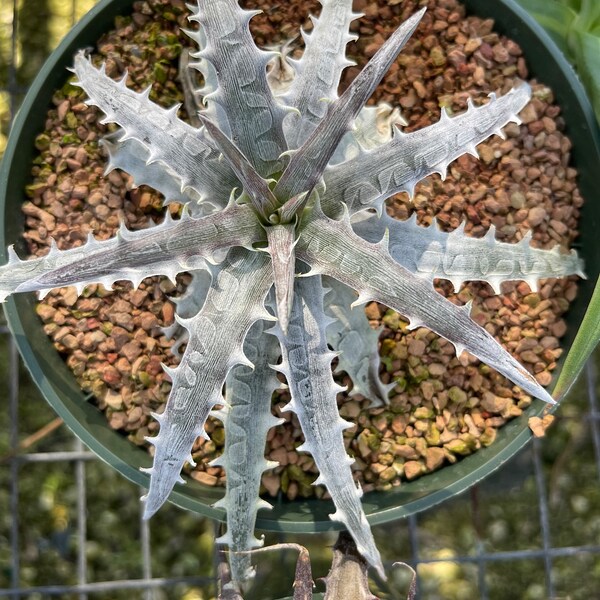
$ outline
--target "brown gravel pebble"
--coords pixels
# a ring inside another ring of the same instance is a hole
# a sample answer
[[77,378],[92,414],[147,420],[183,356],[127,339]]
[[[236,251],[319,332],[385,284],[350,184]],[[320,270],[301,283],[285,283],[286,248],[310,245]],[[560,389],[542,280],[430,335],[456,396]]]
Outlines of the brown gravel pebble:
[[544,437],[547,429],[552,424],[555,419],[554,415],[547,414],[542,417],[544,418],[536,417],[531,417],[528,421],[528,425],[532,432],[535,437]]
[[434,447],[429,447],[426,452],[426,466],[429,471],[433,471],[439,468],[443,463],[445,458],[445,454],[442,448]]
[[409,460],[404,465],[404,474],[408,480],[412,480],[422,473],[423,469],[422,462]]
[[[364,310],[374,326],[385,325],[380,341],[382,380],[396,384],[387,407],[373,410],[362,396],[338,398],[342,415],[357,425],[344,433],[349,453],[357,458],[353,471],[365,490],[386,489],[443,466],[494,442],[498,428],[529,405],[531,399],[500,376],[465,353],[457,359],[452,345],[423,328],[408,332],[403,318],[372,302]],[[418,184],[413,204],[403,194],[388,202],[389,213],[404,220],[416,212],[419,225],[429,226],[435,216],[440,227],[450,231],[467,219],[466,232],[481,237],[493,224],[501,241],[518,242],[531,227],[534,246],[548,248],[557,243],[566,248],[575,240],[581,199],[576,184],[576,173],[569,165],[570,141],[564,135],[564,122],[550,89],[532,80],[535,99],[520,113],[523,124],[506,126],[506,141],[494,136],[479,146],[480,162],[467,155],[452,163],[443,186],[437,174]],[[135,444],[145,444],[143,436],[156,434],[159,425],[147,415],[152,411],[161,411],[171,386],[160,364],[176,365],[162,328],[174,322],[174,306],[164,295],[180,296],[190,278],[182,273],[175,285],[151,277],[134,290],[124,283],[110,292],[99,286],[89,286],[78,300],[72,287],[50,293],[36,311],[84,390],[94,394],[111,427],[123,431]],[[347,51],[359,64],[343,72],[343,89],[400,22],[424,4],[429,8],[418,29],[371,99],[401,106],[410,132],[439,120],[442,105],[454,114],[465,110],[469,96],[479,105],[491,91],[506,93],[520,77],[527,78],[526,64],[516,43],[494,33],[492,21],[464,15],[464,8],[454,0],[406,0],[381,3],[358,0],[353,8],[366,14],[350,26],[362,36]],[[25,233],[32,255],[45,254],[53,237],[61,249],[82,244],[91,230],[97,239],[111,238],[122,219],[130,230],[146,227],[149,219],[159,222],[161,198],[149,188],[132,189],[131,177],[116,170],[103,177],[106,158],[98,140],[112,128],[97,123],[98,110],[84,106],[82,93],[67,86],[54,96],[54,107],[48,112],[48,131],[36,140],[41,153],[34,167],[29,201],[23,206],[27,228]],[[537,295],[525,283],[505,283],[502,296],[494,296],[487,284],[471,283],[454,295],[449,282],[437,281],[435,289],[460,305],[474,299],[472,315],[533,371],[540,384],[549,385],[567,326],[562,316],[577,293],[575,279],[542,281]],[[99,42],[97,56],[107,61],[108,73],[117,77],[127,65],[130,85],[139,90],[152,83],[158,62],[166,69],[165,83],[155,82],[151,97],[167,107],[183,99],[176,84],[179,44],[188,44],[184,35],[171,45],[152,47],[142,58],[127,56],[127,51],[161,32],[165,39],[187,24],[184,8],[168,19],[160,17],[165,0],[136,1],[131,20],[120,20],[113,31]],[[295,414],[279,412],[290,396],[284,391],[274,398],[274,413],[287,421],[270,432],[267,456],[281,464],[263,475],[263,486],[270,496],[325,496],[324,490],[310,486],[317,473],[312,457],[293,450],[303,441]],[[295,34],[310,12],[319,13],[318,1],[277,3],[257,0],[244,5],[268,10],[251,21],[251,29],[259,45],[281,42]],[[224,436],[221,425],[211,420],[206,425],[212,440],[198,440],[192,453],[199,464],[190,476],[207,485],[223,485],[223,471],[205,464],[221,452]],[[339,383],[350,386],[348,378],[341,374]],[[298,58],[299,39],[293,52]]]
[[504,412],[510,402],[510,398],[504,398],[500,397],[488,392],[485,392],[481,401],[481,407],[485,410],[490,413],[496,413],[500,414]]
[[276,496],[280,488],[281,482],[280,478],[274,473],[267,472],[262,479],[262,484],[268,493],[272,496]]
[[205,485],[212,486],[210,487],[217,485],[218,480],[217,476],[208,474],[207,472],[195,470],[191,472],[191,477],[200,483]]

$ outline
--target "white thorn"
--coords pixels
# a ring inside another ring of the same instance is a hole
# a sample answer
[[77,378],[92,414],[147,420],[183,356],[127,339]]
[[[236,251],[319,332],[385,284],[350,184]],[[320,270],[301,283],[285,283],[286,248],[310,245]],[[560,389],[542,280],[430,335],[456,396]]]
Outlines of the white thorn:
[[465,349],[465,346],[461,344],[453,342],[452,342],[455,348],[456,353],[456,357],[459,358],[462,354]]
[[407,327],[408,330],[411,331],[420,327],[424,324],[422,320],[415,318],[410,318]]
[[[8,264],[18,263],[21,262],[14,248],[14,244],[10,244],[7,249],[8,255]],[[53,238],[52,241],[54,241]]]
[[163,363],[161,363],[161,366],[163,370],[167,375],[170,378],[171,382],[174,382],[176,377],[177,368],[170,367]]

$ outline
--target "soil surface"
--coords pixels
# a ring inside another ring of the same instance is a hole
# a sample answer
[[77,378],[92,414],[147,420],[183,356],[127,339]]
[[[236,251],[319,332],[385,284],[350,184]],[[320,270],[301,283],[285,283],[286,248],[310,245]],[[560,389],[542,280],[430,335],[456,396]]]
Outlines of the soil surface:
[[[424,328],[408,331],[403,317],[372,302],[365,309],[373,326],[385,325],[380,340],[383,381],[396,383],[388,407],[372,409],[363,397],[339,394],[340,414],[357,425],[345,433],[349,453],[356,458],[354,470],[364,490],[385,490],[439,468],[494,442],[498,428],[528,407],[532,398],[465,352],[457,359],[452,345]],[[388,213],[401,220],[416,212],[419,225],[430,226],[435,218],[439,227],[449,232],[464,222],[467,234],[481,238],[492,225],[500,241],[517,242],[531,229],[534,247],[567,249],[576,237],[580,202],[575,170],[569,167],[570,140],[563,134],[564,122],[551,90],[542,83],[531,81],[535,97],[521,114],[523,124],[505,126],[506,140],[495,136],[479,146],[480,161],[467,154],[452,164],[444,183],[436,174],[418,185],[412,202],[403,194],[388,201]],[[111,425],[139,445],[159,428],[149,413],[162,410],[171,386],[160,364],[176,365],[164,327],[173,324],[174,306],[169,298],[182,294],[189,279],[184,273],[175,285],[156,278],[145,280],[135,291],[126,283],[109,292],[98,286],[88,286],[80,298],[72,287],[50,293],[36,308],[45,328],[84,390],[89,391]],[[527,64],[517,43],[495,33],[492,21],[468,16],[456,0],[355,1],[355,10],[365,14],[351,26],[360,37],[346,52],[358,63],[343,73],[343,89],[400,23],[424,4],[429,8],[421,24],[370,100],[400,107],[409,132],[438,121],[442,106],[454,114],[466,110],[468,97],[477,105],[487,101],[489,92],[506,93],[521,80],[528,80]],[[98,141],[115,127],[99,125],[99,111],[85,105],[82,91],[66,83],[54,96],[44,132],[37,137],[38,152],[25,206],[27,239],[32,255],[45,255],[53,237],[61,250],[83,244],[91,231],[99,240],[113,236],[121,220],[132,230],[162,219],[162,198],[148,187],[133,188],[130,176],[115,170],[104,176],[106,156]],[[546,386],[561,352],[559,341],[567,329],[563,316],[576,294],[576,278],[542,281],[537,292],[524,283],[506,283],[497,297],[486,283],[467,284],[455,295],[448,281],[437,281],[437,290],[460,305],[473,299],[473,318],[504,344]],[[93,59],[106,62],[108,75],[117,78],[128,68],[128,85],[138,90],[153,84],[151,98],[167,107],[184,99],[178,79],[179,56],[190,40],[178,30],[189,27],[183,0],[134,1],[134,15],[116,19],[115,29],[100,40]],[[312,456],[295,451],[303,439],[296,417],[279,409],[290,400],[284,391],[274,396],[274,413],[287,421],[270,431],[266,456],[280,465],[263,476],[264,491],[271,495],[324,496],[326,490],[311,485],[317,474]],[[253,35],[260,46],[280,44],[313,26],[307,15],[321,10],[317,0],[247,1],[242,4],[265,11],[250,22]],[[224,472],[206,463],[221,452],[225,435],[218,420],[207,423],[211,441],[199,440],[193,452],[198,464],[190,476],[208,485],[224,485]],[[301,55],[302,42],[299,36],[293,42],[293,55]],[[351,385],[342,373],[339,382]]]

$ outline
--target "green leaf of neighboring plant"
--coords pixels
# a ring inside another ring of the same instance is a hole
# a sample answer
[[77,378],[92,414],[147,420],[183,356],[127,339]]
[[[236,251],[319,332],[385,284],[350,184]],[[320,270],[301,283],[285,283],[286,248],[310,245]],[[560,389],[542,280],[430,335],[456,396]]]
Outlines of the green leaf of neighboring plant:
[[568,58],[572,60],[590,97],[597,118],[600,122],[600,3],[596,0],[518,0],[521,6],[526,10],[542,25]]
[[578,1],[570,0],[571,4],[576,11],[579,9],[579,13],[576,20],[576,27],[586,31],[597,33],[600,28],[600,4],[595,0],[582,0]]
[[598,121],[600,122],[600,34],[594,34],[587,32],[574,31],[570,41],[570,47],[574,53],[577,66],[579,73],[589,95]]
[[577,15],[575,11],[564,3],[551,0],[518,0],[520,5],[536,19],[552,37],[559,47],[565,54],[569,54],[567,42],[567,38],[571,27]]
[[600,341],[600,278],[596,284],[595,290],[573,344],[566,359],[560,376],[553,391],[553,396],[559,401],[568,391],[583,368],[587,360]]

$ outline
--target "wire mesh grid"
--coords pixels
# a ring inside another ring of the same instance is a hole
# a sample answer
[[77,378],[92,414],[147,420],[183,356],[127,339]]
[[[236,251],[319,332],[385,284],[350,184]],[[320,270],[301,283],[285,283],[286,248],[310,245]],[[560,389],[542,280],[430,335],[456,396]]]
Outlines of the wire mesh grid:
[[[69,598],[207,598],[215,596],[214,525],[169,506],[150,525],[141,519],[140,490],[118,478],[60,424],[21,371],[19,357],[6,326],[0,325],[3,388],[0,405],[1,444],[0,463],[0,596],[13,599],[54,597]],[[490,480],[432,510],[385,528],[374,528],[392,577],[382,596],[391,598],[407,579],[392,568],[392,558],[405,561],[417,569],[420,598],[600,598],[600,420],[597,373],[598,353],[559,413],[556,425],[544,440],[537,439]],[[11,119],[27,87],[17,76],[19,37],[18,12],[30,0],[1,0],[2,58],[0,97],[4,99],[4,111]],[[50,0],[49,6],[69,11],[64,27],[71,25],[94,0]],[[316,549],[332,543],[331,535],[303,539],[316,561],[315,572],[325,575],[328,561]],[[291,576],[277,589],[272,583],[274,571],[272,562],[257,598],[277,597],[291,592]],[[293,574],[293,557],[275,557],[280,572]],[[280,540],[274,536],[267,536],[267,542]]]

